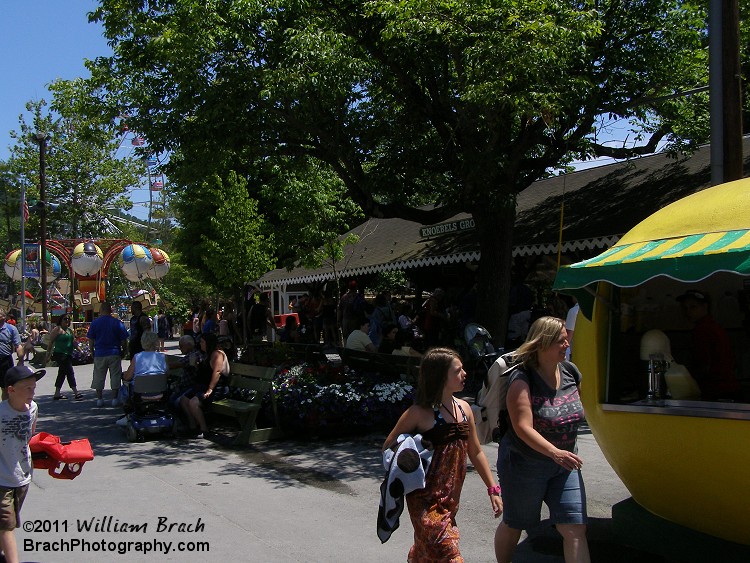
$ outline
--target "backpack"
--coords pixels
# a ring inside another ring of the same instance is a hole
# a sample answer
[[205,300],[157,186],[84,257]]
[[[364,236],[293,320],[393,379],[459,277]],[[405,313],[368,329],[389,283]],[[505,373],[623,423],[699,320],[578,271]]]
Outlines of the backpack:
[[[499,403],[499,411],[497,420],[497,424],[492,431],[492,440],[499,444],[511,424],[506,402],[508,387],[509,376],[521,363],[512,364],[513,354],[512,352],[500,356],[493,364],[488,372],[488,380],[490,377],[490,373],[494,370],[500,371],[499,372],[495,391],[497,395]],[[533,380],[531,377],[529,380],[531,386]]]

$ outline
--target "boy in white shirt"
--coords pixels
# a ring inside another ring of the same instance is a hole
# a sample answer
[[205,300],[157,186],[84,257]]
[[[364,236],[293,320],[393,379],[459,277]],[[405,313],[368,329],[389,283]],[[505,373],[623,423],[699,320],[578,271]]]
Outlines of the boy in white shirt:
[[20,526],[20,513],[32,476],[32,462],[29,441],[35,431],[35,427],[38,416],[38,408],[33,399],[37,380],[46,374],[45,370],[34,371],[26,365],[19,365],[9,369],[4,376],[9,399],[0,403],[0,543],[5,559],[8,563],[18,563],[18,556],[14,529]]

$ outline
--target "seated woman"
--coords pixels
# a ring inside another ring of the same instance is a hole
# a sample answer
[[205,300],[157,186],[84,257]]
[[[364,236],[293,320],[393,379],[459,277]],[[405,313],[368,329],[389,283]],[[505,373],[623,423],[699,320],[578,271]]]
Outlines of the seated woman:
[[414,333],[409,330],[401,330],[397,332],[394,341],[394,348],[391,353],[394,355],[411,356],[420,358],[424,357],[422,353],[412,347],[414,339]]
[[196,350],[196,342],[192,335],[183,335],[178,342],[178,346],[180,351],[180,355],[170,355],[166,356],[167,367],[175,374],[175,370],[179,375],[179,379],[174,390],[172,401],[176,409],[179,405],[179,399],[184,393],[192,388],[195,382],[195,377],[196,367],[203,358],[201,353]]
[[156,351],[159,344],[159,338],[158,334],[152,331],[145,331],[141,337],[141,344],[144,350],[137,353],[131,358],[129,366],[123,374],[122,379],[127,383],[121,386],[119,394],[119,398],[125,407],[126,411],[129,410],[130,401],[132,397],[132,380],[137,377],[161,374],[168,372],[168,368],[165,354],[161,352]]
[[296,317],[291,316],[287,316],[285,320],[285,325],[283,330],[279,334],[279,338],[280,342],[288,342],[295,343],[299,342],[298,324]]
[[218,337],[212,333],[202,333],[200,340],[200,349],[204,356],[204,360],[196,367],[196,382],[192,389],[185,393],[180,399],[180,405],[187,417],[190,430],[198,432],[198,437],[207,437],[208,430],[203,412],[203,406],[209,404],[214,400],[221,398],[226,392],[230,370],[229,361],[226,354],[218,345]]
[[392,354],[396,348],[396,338],[399,331],[397,326],[392,323],[388,323],[383,326],[381,342],[378,348],[378,353]]

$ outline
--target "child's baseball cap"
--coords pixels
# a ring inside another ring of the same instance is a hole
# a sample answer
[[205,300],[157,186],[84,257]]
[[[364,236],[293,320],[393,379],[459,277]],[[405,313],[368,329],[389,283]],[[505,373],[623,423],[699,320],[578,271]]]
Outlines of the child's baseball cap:
[[41,379],[46,374],[46,370],[39,370],[35,371],[26,365],[16,365],[6,371],[4,381],[6,387],[8,386],[15,385],[22,380],[33,377],[37,380]]

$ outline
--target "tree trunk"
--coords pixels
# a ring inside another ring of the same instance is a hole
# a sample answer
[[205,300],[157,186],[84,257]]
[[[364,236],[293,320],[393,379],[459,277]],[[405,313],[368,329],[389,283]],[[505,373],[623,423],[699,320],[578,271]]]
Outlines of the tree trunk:
[[505,206],[494,209],[485,209],[478,207],[472,211],[481,254],[477,290],[477,321],[489,331],[496,345],[503,346],[505,341],[507,329],[509,293],[511,285],[511,272],[513,241],[512,237],[515,217],[515,206]]

